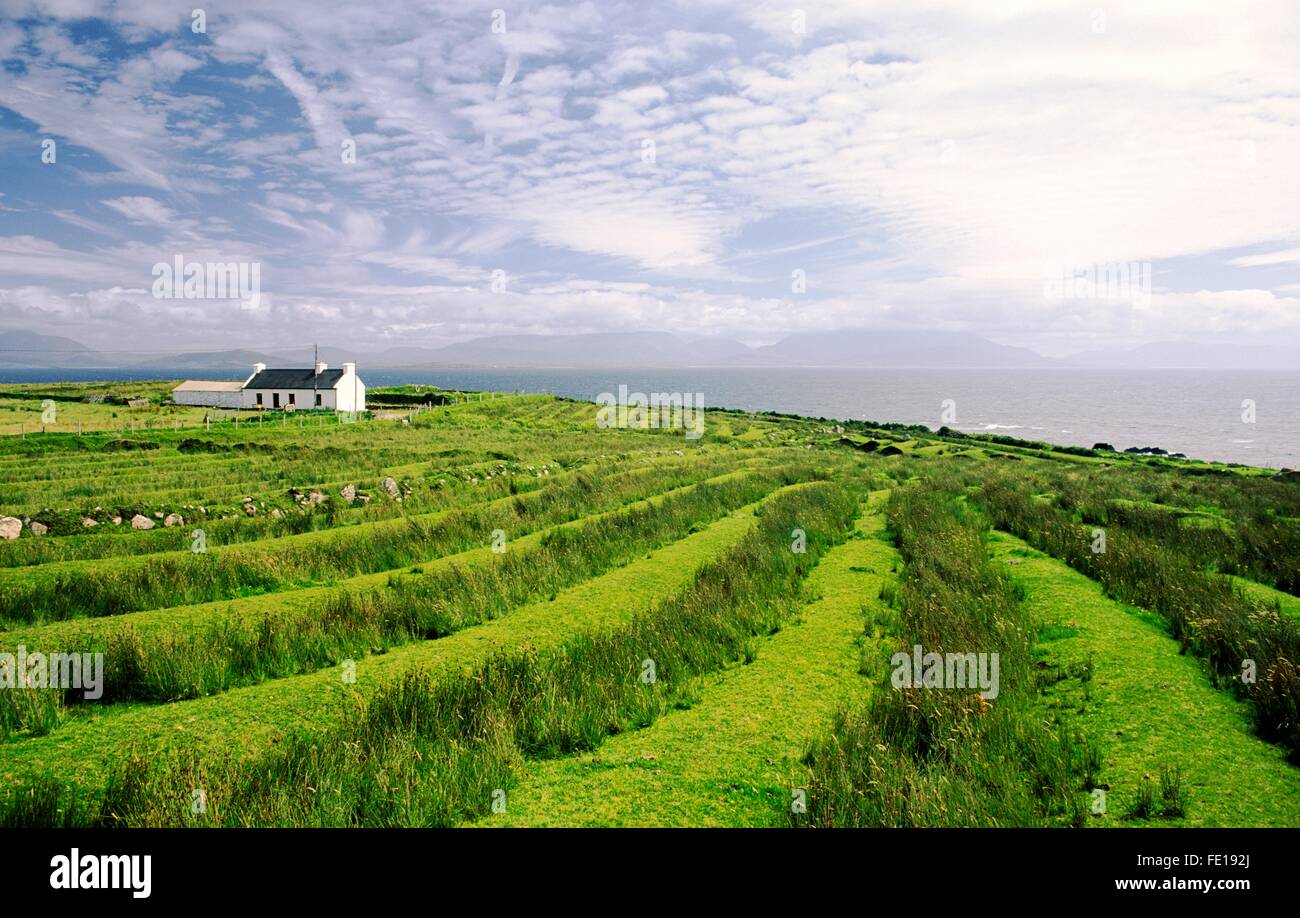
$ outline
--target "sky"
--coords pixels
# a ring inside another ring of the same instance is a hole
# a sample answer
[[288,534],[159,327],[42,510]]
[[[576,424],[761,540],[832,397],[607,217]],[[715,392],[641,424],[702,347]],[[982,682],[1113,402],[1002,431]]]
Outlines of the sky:
[[[0,0],[0,326],[74,338],[99,349],[174,351],[329,344],[361,347],[434,346],[479,335],[653,330],[766,344],[794,332],[852,327],[964,330],[1052,355],[1160,341],[1300,344],[1300,3],[1238,2],[886,0],[543,3],[351,2],[120,2]],[[257,266],[257,297],[158,288],[160,269],[183,264]]]

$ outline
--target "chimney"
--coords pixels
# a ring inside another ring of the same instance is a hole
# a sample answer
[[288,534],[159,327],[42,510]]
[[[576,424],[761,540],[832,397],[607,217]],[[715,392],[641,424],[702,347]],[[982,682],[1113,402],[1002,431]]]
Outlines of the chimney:
[[342,369],[345,376],[355,375],[355,369],[356,363],[342,363]]
[[264,371],[267,369],[267,364],[259,362],[254,364],[253,369],[254,376],[255,375]]
[[315,375],[319,375],[327,369],[328,369],[328,365],[322,361],[318,361],[315,366]]

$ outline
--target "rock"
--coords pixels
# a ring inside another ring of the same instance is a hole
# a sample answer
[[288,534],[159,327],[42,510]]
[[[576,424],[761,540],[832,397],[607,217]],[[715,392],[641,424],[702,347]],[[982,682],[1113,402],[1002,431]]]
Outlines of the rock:
[[356,499],[356,487],[352,484],[347,484],[341,489],[340,494],[341,496],[346,502],[351,503]]
[[255,515],[257,511],[256,505],[250,501],[244,504],[243,505],[244,512],[249,516]]
[[283,514],[279,508],[272,509],[271,516],[276,519],[281,518]]
[[98,521],[90,517],[84,517],[82,523],[83,527],[93,527],[99,525]]
[[325,496],[320,491],[313,490],[308,494],[307,501],[310,504],[314,506],[320,504],[325,500]]
[[112,523],[115,525],[120,525],[122,522],[122,516],[114,516],[112,519]]
[[389,497],[396,501],[401,501],[401,492],[394,478],[390,477],[385,477],[381,483],[381,488],[387,493]]
[[164,515],[162,511],[154,511],[154,517],[158,519],[163,519]]
[[359,495],[357,499],[364,505],[369,503],[370,499],[371,499],[369,495],[361,494],[363,495]]
[[21,533],[22,525],[22,521],[13,517],[5,516],[0,518],[0,538],[7,540],[12,540],[18,538]]
[[254,502],[251,496],[247,496],[242,499],[242,503],[247,504]]
[[167,515],[164,521],[164,526],[169,528],[178,525],[183,525],[184,521],[183,517],[176,513],[172,513]]
[[35,536],[45,536],[48,532],[48,526],[37,521],[32,521],[30,524],[31,533]]
[[149,530],[154,528],[154,522],[147,517],[137,513],[131,520],[131,525],[133,529],[142,530]]

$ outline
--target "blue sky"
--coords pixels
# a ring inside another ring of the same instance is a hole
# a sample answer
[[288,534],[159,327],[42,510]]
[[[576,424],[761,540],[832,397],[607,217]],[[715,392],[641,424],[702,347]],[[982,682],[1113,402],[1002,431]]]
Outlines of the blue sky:
[[[165,350],[327,344],[430,345],[492,333],[646,330],[767,342],[793,331],[868,326],[961,329],[1052,353],[1175,339],[1300,344],[1300,9],[1292,2],[1079,3],[1045,0],[977,4],[952,0],[531,4],[385,3],[381,14],[358,2],[226,2],[205,11],[205,31],[194,32],[192,11],[199,3],[0,2],[0,325],[70,336],[101,348]],[[256,302],[155,298],[152,268],[179,255],[192,262],[258,262],[263,296]],[[1118,264],[1150,264],[1152,289],[1053,294],[1048,279]],[[43,142],[53,140],[56,161],[42,162]]]

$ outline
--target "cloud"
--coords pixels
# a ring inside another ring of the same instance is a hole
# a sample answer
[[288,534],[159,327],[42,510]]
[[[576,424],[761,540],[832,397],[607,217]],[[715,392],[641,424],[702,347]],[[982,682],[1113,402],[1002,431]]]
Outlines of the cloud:
[[175,216],[169,208],[153,198],[142,196],[127,196],[100,202],[124,216],[133,223],[141,224],[168,225],[175,221]]
[[1300,247],[1288,250],[1278,251],[1249,256],[1240,256],[1229,260],[1230,264],[1240,267],[1251,267],[1285,265],[1296,264],[1300,265]]
[[[1267,328],[1296,337],[1300,194],[1291,172],[1300,157],[1299,9],[1291,2],[1260,0],[1249,15],[1203,0],[1177,5],[1141,0],[1114,9],[1068,0],[973,4],[951,0],[832,0],[805,7],[801,33],[784,0],[704,0],[663,9],[617,0],[507,10],[504,34],[492,31],[494,5],[399,3],[384,16],[343,0],[273,4],[235,0],[210,13],[207,36],[189,33],[187,12],[128,2],[96,10],[115,42],[68,28],[89,6],[20,4],[0,29],[0,57],[15,61],[0,84],[0,104],[24,119],[0,166],[18,165],[43,136],[60,138],[60,166],[8,207],[48,211],[50,230],[1,223],[0,269],[66,296],[138,284],[138,259],[170,251],[242,251],[272,266],[280,287],[257,332],[332,317],[379,339],[399,328],[443,336],[512,327],[602,328],[634,322],[769,339],[783,331],[880,320],[1031,336],[1102,335],[1136,340],[1186,332],[1191,315],[1221,335]],[[1043,280],[1064,266],[1151,262],[1157,286],[1143,315],[1121,302],[1044,299]],[[516,320],[473,295],[496,268],[509,271]],[[796,301],[788,289],[794,268],[806,273],[809,292]],[[344,165],[337,154],[344,137],[357,140],[357,162]],[[1243,276],[1267,266],[1270,284]],[[98,200],[123,219],[106,224]]]

